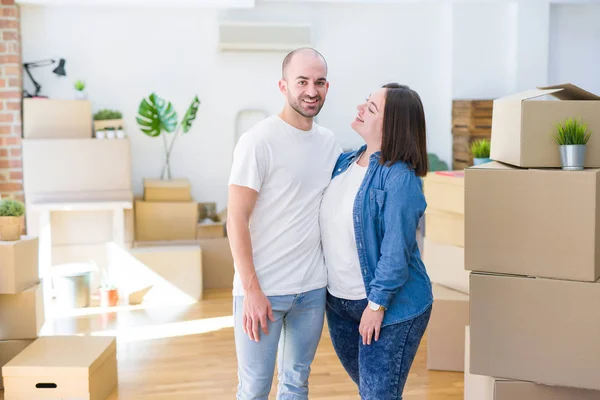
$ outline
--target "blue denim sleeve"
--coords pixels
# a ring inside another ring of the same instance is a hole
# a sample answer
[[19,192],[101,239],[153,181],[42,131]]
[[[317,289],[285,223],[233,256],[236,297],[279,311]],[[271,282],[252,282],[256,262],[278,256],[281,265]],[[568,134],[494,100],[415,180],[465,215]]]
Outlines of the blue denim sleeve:
[[383,212],[384,231],[380,251],[380,257],[376,267],[374,279],[370,283],[370,291],[368,299],[388,309],[394,296],[408,279],[409,265],[413,250],[417,245],[416,232],[419,221],[426,208],[426,202],[421,187],[421,180],[411,171],[401,171],[386,187],[386,194]]

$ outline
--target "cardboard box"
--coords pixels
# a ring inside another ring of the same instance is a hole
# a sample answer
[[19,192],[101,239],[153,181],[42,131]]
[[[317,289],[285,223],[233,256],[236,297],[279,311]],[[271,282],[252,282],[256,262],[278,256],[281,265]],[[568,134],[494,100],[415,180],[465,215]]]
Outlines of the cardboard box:
[[0,294],[0,340],[27,339],[34,339],[38,337],[45,321],[44,305],[43,286],[41,282],[33,286],[18,294]]
[[[491,142],[491,159],[522,167],[561,167],[559,148],[552,136],[556,131],[555,124],[564,122],[566,118],[579,118],[588,125],[588,129],[593,133],[600,132],[600,97],[586,91],[571,84],[565,84],[529,90],[494,100]],[[600,167],[600,136],[592,134],[588,142],[585,163],[585,167]],[[547,100],[539,98],[548,95],[555,97]]]
[[472,271],[490,272],[583,281],[596,281],[600,276],[600,218],[600,170],[569,171],[540,169],[521,169],[495,162],[466,169],[465,268]]
[[464,263],[464,248],[450,245],[437,243],[425,237],[424,244],[423,261],[430,279],[433,283],[437,283],[451,289],[467,294],[469,293],[469,271],[465,270]]
[[92,114],[90,101],[84,100],[66,100],[31,98],[25,98],[23,101],[23,137],[27,139],[87,139],[92,137]]
[[135,200],[135,241],[142,241],[194,240],[196,237],[196,232],[198,216],[197,202],[150,202],[139,200]]
[[120,280],[128,285],[128,291],[130,295],[130,304],[150,303],[163,304],[169,301],[201,301],[203,296],[202,267],[202,257],[200,245],[196,242],[188,244],[174,244],[170,242],[136,242],[129,253],[139,262],[125,264],[121,263],[120,267],[121,271]]
[[233,287],[234,272],[235,272],[233,259],[228,238],[224,237],[225,238],[205,239],[198,240],[202,251],[203,281],[205,289],[229,289]]
[[25,192],[29,194],[46,194],[63,193],[65,197],[77,192],[92,193],[116,191],[132,191],[130,143],[129,139],[109,140],[85,139],[24,139],[22,143],[23,159],[23,183]]
[[118,384],[117,349],[115,337],[106,336],[45,336],[36,340],[10,361],[2,369],[5,387],[5,395],[7,399],[34,399],[43,398],[105,400],[116,388]]
[[442,211],[435,209],[427,209],[425,217],[425,227],[426,237],[431,241],[442,244],[446,244],[455,246],[464,247],[464,214]]
[[225,237],[225,224],[221,222],[214,223],[201,223],[197,224],[196,237],[197,239],[201,239],[220,238]]
[[470,330],[470,373],[533,382],[542,384],[600,390],[600,342],[597,337],[600,330],[600,316],[597,306],[600,302],[600,282],[581,282],[476,273],[471,273]]
[[15,294],[20,292],[39,283],[39,245],[38,238],[34,237],[22,236],[20,240],[14,241],[0,241],[0,294]]
[[[437,171],[428,173],[424,180],[424,194],[426,198],[428,211],[432,209],[460,214],[464,214],[464,171]],[[425,233],[427,237],[427,230]]]
[[[14,340],[0,341],[0,370],[7,363],[16,356],[34,341],[34,339],[28,339],[24,340]],[[4,388],[2,375],[0,373],[0,391]]]
[[465,342],[464,365],[464,400],[494,400],[494,388],[496,379],[492,377],[482,375],[478,375],[470,373],[470,326],[465,326]]
[[427,369],[432,370],[455,371],[464,372],[465,334],[465,328],[469,323],[469,296],[433,283],[434,302],[430,321],[427,330]]
[[150,201],[167,202],[188,202],[192,200],[191,191],[191,182],[187,179],[174,179],[170,180],[150,179],[144,179],[144,200],[150,202]]

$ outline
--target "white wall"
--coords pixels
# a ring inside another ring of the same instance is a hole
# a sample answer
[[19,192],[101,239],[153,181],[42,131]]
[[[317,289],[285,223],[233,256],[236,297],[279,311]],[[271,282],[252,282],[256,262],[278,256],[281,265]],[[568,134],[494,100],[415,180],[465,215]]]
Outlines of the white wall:
[[[42,84],[44,93],[56,98],[72,98],[72,82],[76,79],[85,79],[94,110],[107,107],[122,110],[132,142],[133,182],[136,193],[141,193],[142,178],[157,176],[162,165],[162,141],[144,136],[137,128],[135,117],[140,99],[152,91],[173,102],[182,115],[195,93],[202,102],[193,130],[179,140],[174,149],[172,166],[174,175],[192,179],[194,196],[197,201],[217,201],[219,209],[226,205],[227,183],[235,133],[235,116],[242,109],[263,109],[270,114],[279,112],[283,100],[277,88],[283,53],[222,53],[217,50],[218,20],[283,21],[307,22],[313,25],[314,46],[326,55],[330,68],[330,93],[317,122],[334,130],[342,147],[358,147],[362,140],[348,127],[356,112],[355,106],[380,85],[392,81],[408,84],[419,92],[425,105],[428,127],[428,150],[451,162],[451,98],[474,98],[499,97],[531,82],[530,77],[547,75],[547,47],[531,55],[526,54],[544,34],[530,38],[531,32],[523,28],[527,18],[535,18],[538,10],[549,10],[549,0],[535,0],[535,5],[523,0],[493,2],[481,1],[487,4],[438,2],[383,4],[347,4],[287,2],[258,3],[255,9],[221,11],[195,8],[77,7],[46,7],[27,5],[22,8],[23,59],[29,61],[53,57],[66,57],[67,79],[57,79],[47,67],[33,72]],[[544,16],[535,26],[542,27],[550,20]]]
[[550,84],[572,83],[600,96],[600,5],[586,5],[552,5],[551,12],[549,78]]

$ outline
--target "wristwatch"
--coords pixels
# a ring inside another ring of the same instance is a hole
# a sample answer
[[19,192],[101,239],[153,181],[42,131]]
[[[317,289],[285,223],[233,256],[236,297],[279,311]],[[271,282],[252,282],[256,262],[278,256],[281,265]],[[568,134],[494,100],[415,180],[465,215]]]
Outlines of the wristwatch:
[[386,309],[382,306],[371,301],[368,301],[368,306],[371,310],[376,311],[384,310]]

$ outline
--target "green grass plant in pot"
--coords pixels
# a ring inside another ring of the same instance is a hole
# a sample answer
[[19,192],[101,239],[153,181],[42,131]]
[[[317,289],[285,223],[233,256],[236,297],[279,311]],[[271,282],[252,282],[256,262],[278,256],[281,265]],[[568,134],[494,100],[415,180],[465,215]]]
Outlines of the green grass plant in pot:
[[568,118],[562,123],[556,124],[556,131],[553,136],[556,143],[559,147],[562,169],[572,171],[583,170],[585,162],[585,156],[587,144],[591,134],[586,124],[579,120]]
[[490,156],[490,139],[480,139],[471,143],[470,148],[473,157],[473,161],[474,165],[478,165],[486,163],[491,161]]
[[[148,136],[153,138],[162,137],[165,151],[165,161],[160,176],[161,180],[171,180],[172,178],[170,161],[173,145],[180,135],[188,133],[195,119],[200,102],[197,96],[194,97],[180,123],[177,114],[171,102],[163,99],[154,93],[141,101],[138,111],[137,122],[142,132]],[[171,137],[170,142],[167,138],[168,134]]]
[[25,205],[21,202],[10,198],[0,200],[0,240],[5,241],[14,241],[20,239],[24,224]]

